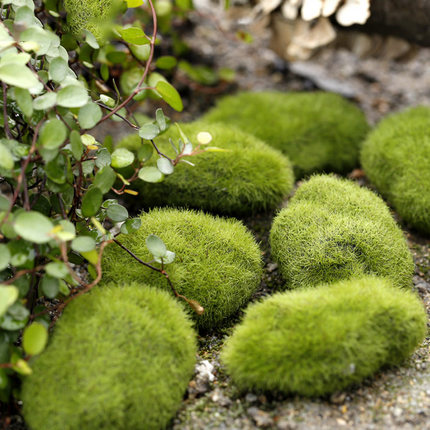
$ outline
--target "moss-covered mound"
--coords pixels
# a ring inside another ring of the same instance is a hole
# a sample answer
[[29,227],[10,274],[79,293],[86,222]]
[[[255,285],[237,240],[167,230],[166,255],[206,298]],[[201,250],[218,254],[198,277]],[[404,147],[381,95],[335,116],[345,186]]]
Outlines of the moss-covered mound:
[[390,278],[397,287],[409,287],[412,283],[412,277],[414,268],[413,261],[402,232],[393,220],[388,208],[380,198],[369,190],[360,187],[353,182],[328,175],[314,176],[299,188],[287,207],[281,211],[274,220],[270,238],[273,256],[278,262],[287,287],[292,288],[311,286],[369,274],[373,274]]
[[268,144],[280,150],[287,155],[293,164],[296,175],[300,177],[316,171],[347,172],[354,168],[358,163],[360,145],[368,131],[369,127],[362,112],[354,105],[336,94],[320,92],[310,93],[289,93],[264,92],[260,93],[243,93],[221,99],[216,106],[204,116],[205,120],[212,122],[221,122],[234,125],[246,132],[253,134]]
[[[226,152],[210,152],[198,155],[189,159],[196,167],[180,162],[173,174],[165,178],[163,182],[154,184],[138,181],[141,203],[146,207],[166,205],[195,208],[222,214],[246,214],[274,209],[292,190],[294,179],[292,168],[287,158],[277,151],[250,135],[225,125],[196,122],[180,126],[195,145],[196,135],[202,131],[209,131],[213,138],[210,145],[229,150]],[[175,152],[167,139],[171,138],[177,143],[179,136],[177,128],[172,127],[156,141],[158,146],[168,156],[175,158]],[[121,141],[118,145],[136,150],[140,145],[140,138],[135,134]],[[156,156],[151,162],[155,164]]]
[[109,30],[108,26],[121,6],[121,0],[64,0],[64,7],[67,13],[67,21],[73,33],[78,36],[82,36],[82,32],[86,30],[90,31],[99,41],[103,41],[106,35]]
[[382,121],[368,137],[363,146],[361,157],[363,167],[367,175],[383,196],[387,198],[402,218],[416,228],[430,234],[430,107],[418,107],[388,117]]
[[243,323],[237,327],[221,355],[228,371],[238,386],[245,389],[271,390],[308,396],[316,396],[328,394],[341,390],[370,376],[383,366],[398,365],[409,356],[426,335],[426,316],[422,305],[417,297],[411,292],[394,288],[389,280],[369,277],[340,282],[315,288],[278,294],[261,303],[253,305],[247,311]]
[[[169,250],[176,253],[175,261],[165,267],[176,290],[189,299],[197,301],[206,309],[202,316],[194,315],[198,328],[209,329],[217,326],[245,305],[257,288],[262,274],[261,253],[253,237],[239,221],[232,219],[223,219],[197,212],[166,209],[152,211],[141,216],[143,226],[133,235],[119,235],[118,240],[144,261],[150,261],[152,257],[146,247],[146,239],[151,233],[159,236],[164,242]],[[171,291],[163,275],[142,266],[115,243],[106,248],[103,257],[103,279],[107,281],[119,282],[140,281]]]
[[195,334],[181,306],[164,292],[135,282],[121,287],[111,285],[96,289],[72,302],[59,321],[48,349],[32,363],[33,374],[25,378],[22,393],[25,420],[32,430],[127,430],[131,429],[142,430],[165,428],[177,410],[192,374],[196,352]]

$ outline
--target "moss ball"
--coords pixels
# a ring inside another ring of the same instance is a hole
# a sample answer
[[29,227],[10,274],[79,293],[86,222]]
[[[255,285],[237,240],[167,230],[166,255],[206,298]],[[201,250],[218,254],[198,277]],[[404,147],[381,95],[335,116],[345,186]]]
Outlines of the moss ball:
[[[241,222],[234,219],[224,219],[201,213],[171,209],[157,209],[141,215],[142,225],[138,232],[128,235],[119,235],[118,240],[145,262],[152,260],[145,241],[149,234],[155,234],[163,240],[169,250],[176,254],[175,261],[167,266],[166,270],[177,292],[192,300],[197,301],[206,309],[202,316],[192,313],[198,327],[206,330],[220,325],[246,304],[259,285],[262,273],[262,263],[260,250],[254,239]],[[103,256],[103,277],[104,281],[122,282],[139,281],[171,291],[165,277],[143,266],[129,256],[125,251],[115,244],[111,244],[106,249]]]
[[[137,180],[143,207],[165,205],[194,208],[227,215],[242,215],[274,209],[291,192],[294,182],[294,175],[289,161],[282,153],[266,145],[258,139],[239,130],[225,125],[197,123],[181,124],[182,129],[195,146],[197,142],[196,135],[203,130],[212,134],[213,139],[209,146],[213,146],[228,150],[225,152],[209,152],[188,158],[196,167],[180,162],[172,175],[165,177],[164,181],[153,184]],[[180,137],[176,127],[172,127],[156,140],[157,146],[168,156],[175,158],[174,150],[169,142],[171,137],[176,143]],[[119,146],[137,150],[141,144],[138,135],[131,135],[120,141]],[[157,157],[153,156],[151,161],[154,165]]]
[[336,94],[320,92],[308,93],[294,93],[262,92],[260,93],[242,93],[221,99],[214,108],[205,115],[204,119],[211,122],[222,122],[236,126],[242,130],[254,135],[287,155],[293,164],[296,176],[301,177],[317,171],[345,173],[357,166],[360,146],[369,129],[365,116],[355,105]]
[[278,262],[287,287],[292,288],[310,286],[370,274],[387,277],[398,287],[411,287],[414,268],[413,260],[402,232],[393,219],[387,206],[380,198],[368,189],[362,188],[351,181],[328,175],[317,175],[301,185],[287,207],[279,212],[274,221],[270,235],[273,256]]
[[45,351],[32,362],[33,374],[24,379],[22,392],[24,418],[32,430],[125,430],[129,429],[144,430],[165,428],[178,409],[192,374],[196,356],[196,337],[189,320],[178,303],[164,292],[138,283],[129,283],[120,287],[112,285],[96,288],[90,293],[75,299],[67,308],[57,324],[52,340]]
[[260,303],[250,306],[242,323],[236,329],[226,344],[222,357],[233,380],[242,389],[273,391],[310,396],[321,396],[341,390],[372,375],[382,367],[401,364],[414,350],[424,338],[426,333],[426,314],[420,301],[412,292],[394,288],[389,280],[368,277],[292,292],[280,293]]
[[98,40],[103,42],[109,30],[109,25],[117,12],[119,11],[122,2],[119,0],[64,0],[64,7],[67,13],[67,21],[72,31],[76,36],[81,37],[84,30],[90,31]]
[[417,107],[385,118],[368,137],[364,144],[361,155],[362,165],[368,177],[381,193],[388,200],[403,219],[422,232],[430,233],[430,107]]

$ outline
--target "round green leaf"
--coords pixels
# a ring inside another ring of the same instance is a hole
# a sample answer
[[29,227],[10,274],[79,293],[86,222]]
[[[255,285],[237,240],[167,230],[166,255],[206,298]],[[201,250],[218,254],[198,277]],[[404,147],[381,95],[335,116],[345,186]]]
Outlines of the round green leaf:
[[60,83],[66,78],[68,71],[68,63],[64,59],[60,57],[55,57],[51,62],[49,66],[49,74],[52,80],[56,82],[56,83]]
[[10,260],[11,257],[9,249],[6,244],[0,244],[0,271],[1,271],[8,267]]
[[147,167],[143,167],[139,170],[138,177],[142,180],[146,182],[155,183],[159,182],[163,180],[164,176],[160,171],[159,169],[153,166],[149,166]]
[[60,106],[69,108],[78,107],[82,107],[86,105],[88,101],[88,95],[86,89],[78,85],[68,85],[60,90],[57,94],[57,104]]
[[183,110],[183,104],[180,96],[176,89],[172,85],[167,82],[159,80],[156,85],[156,91],[160,94],[164,101],[170,105],[174,109],[180,112]]
[[19,291],[15,286],[11,286],[1,285],[0,283],[0,317],[5,314],[8,309],[17,299],[19,295]]
[[168,175],[172,174],[174,170],[174,167],[170,160],[167,159],[163,157],[160,157],[157,161],[157,166],[161,173]]
[[65,277],[69,274],[69,272],[65,263],[61,262],[50,262],[45,266],[45,270],[48,275],[52,277],[61,279]]
[[54,227],[50,219],[38,212],[32,211],[27,212],[22,212],[18,214],[14,221],[14,229],[16,233],[26,240],[32,242],[40,244],[49,242],[52,238],[49,234]]
[[151,123],[147,123],[142,126],[139,130],[139,136],[144,139],[150,140],[153,139],[159,135],[160,131],[159,127],[155,124]]
[[84,30],[85,35],[85,39],[88,45],[94,49],[99,49],[100,47],[95,36],[89,31],[88,30]]
[[97,172],[93,184],[100,189],[103,194],[107,193],[110,190],[114,183],[116,179],[116,175],[113,169],[110,166],[106,166]]
[[118,148],[112,153],[111,157],[112,159],[111,163],[112,167],[117,168],[121,168],[126,167],[132,164],[135,158],[134,154],[130,151],[124,148]]
[[14,90],[15,99],[19,107],[23,113],[27,118],[31,117],[33,112],[33,101],[31,96],[28,90],[27,89],[17,88],[17,86]]
[[141,225],[141,219],[139,218],[132,218],[127,220],[121,225],[121,230],[120,228],[121,233],[125,234],[129,234],[139,229]]
[[60,285],[60,280],[57,278],[47,275],[45,275],[42,280],[41,283],[41,288],[43,293],[47,298],[51,299],[55,298],[58,294]]
[[17,67],[17,65],[13,63],[7,63],[0,66],[0,80],[7,84],[15,86],[20,88],[27,89],[31,89],[40,85],[39,81],[34,73],[28,68],[24,66]]
[[176,66],[177,62],[176,58],[172,56],[161,56],[163,57],[159,57],[156,62],[156,65],[158,68],[167,70],[171,69]]
[[34,322],[24,330],[22,342],[23,347],[26,354],[31,355],[36,355],[41,353],[44,349],[47,343],[48,337],[48,332],[45,326],[38,322]]
[[95,126],[102,117],[102,111],[100,107],[96,103],[90,102],[81,108],[78,115],[78,119],[80,124],[82,128],[86,129],[90,129]]
[[94,250],[96,246],[96,242],[95,241],[92,237],[88,236],[79,236],[73,240],[71,244],[71,248],[75,251],[80,253],[84,252],[88,252]]
[[6,146],[1,143],[0,144],[0,167],[7,170],[12,170],[14,166],[14,161],[12,155],[10,151]]
[[81,208],[83,217],[91,217],[97,214],[102,202],[103,195],[100,189],[95,187],[89,189],[82,199],[82,206]]
[[118,204],[113,204],[108,207],[106,212],[108,217],[112,220],[112,221],[117,222],[125,221],[128,217],[128,212],[126,208]]
[[122,38],[128,43],[136,45],[145,45],[150,43],[149,39],[145,36],[145,34],[141,28],[133,27],[129,27],[131,28],[127,28],[118,30],[121,35]]
[[73,155],[76,160],[80,160],[83,153],[83,146],[79,132],[75,130],[73,130],[70,134],[70,138],[71,150]]
[[36,110],[46,110],[52,107],[56,104],[57,96],[58,95],[54,92],[48,92],[38,97],[33,100],[33,108]]
[[49,149],[55,149],[62,145],[66,139],[67,135],[67,129],[63,122],[58,119],[54,118],[45,122],[40,133],[39,138],[39,142],[44,148]]
[[148,249],[154,257],[165,257],[167,253],[167,249],[166,246],[162,240],[157,236],[152,234],[147,237],[146,241],[146,245]]
[[176,256],[176,254],[175,253],[168,250],[167,249],[166,254],[164,257],[156,257],[154,258],[158,263],[169,264],[173,262]]
[[148,143],[143,143],[139,148],[137,154],[138,160],[142,162],[145,162],[151,158],[154,150],[152,144]]

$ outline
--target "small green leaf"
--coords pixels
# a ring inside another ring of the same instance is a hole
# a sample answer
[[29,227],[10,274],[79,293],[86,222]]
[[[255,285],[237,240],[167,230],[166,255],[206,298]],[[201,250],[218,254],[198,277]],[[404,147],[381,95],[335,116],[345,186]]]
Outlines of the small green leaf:
[[54,92],[48,92],[38,97],[33,100],[33,107],[35,110],[39,110],[41,111],[49,109],[55,105],[56,103],[57,98],[57,94]]
[[50,275],[45,275],[42,280],[41,283],[41,288],[43,293],[47,298],[51,299],[55,298],[58,294],[60,285],[60,280],[57,278],[49,276]]
[[103,195],[100,189],[95,187],[89,189],[83,197],[81,210],[84,217],[91,217],[96,215],[102,203]]
[[118,31],[123,39],[128,43],[136,45],[145,45],[150,43],[149,39],[146,36],[144,32],[141,28],[135,27],[131,27],[129,28],[119,29]]
[[50,77],[53,81],[57,83],[61,83],[66,77],[68,72],[68,64],[66,60],[65,60],[61,57],[55,57],[51,62],[49,66],[49,73]]
[[90,102],[84,106],[79,110],[78,119],[80,124],[82,128],[86,129],[90,129],[96,125],[102,117],[102,111],[100,107],[94,102]]
[[31,96],[28,90],[27,89],[17,88],[17,87],[14,89],[15,99],[19,107],[23,113],[27,118],[31,118],[33,111],[33,101]]
[[163,157],[160,157],[157,161],[157,166],[161,173],[162,173],[165,175],[169,175],[173,173],[174,171],[174,167],[172,163],[167,159]]
[[9,149],[4,145],[0,142],[0,167],[7,170],[12,170],[14,167],[14,162],[12,154]]
[[122,225],[120,231],[124,234],[129,234],[138,230],[141,226],[141,219],[139,218],[133,218],[126,220]]
[[166,254],[164,257],[154,257],[154,260],[159,263],[168,264],[172,263],[174,260],[176,256],[176,254],[175,253],[168,250],[167,249]]
[[17,373],[24,375],[28,375],[32,374],[32,370],[29,365],[28,362],[22,359],[18,359],[14,365],[13,368]]
[[14,286],[8,286],[0,284],[0,317],[5,314],[8,309],[18,298],[19,294],[19,290]]
[[26,354],[31,355],[36,355],[41,353],[44,349],[47,343],[48,339],[48,332],[45,326],[38,322],[34,322],[24,330],[22,342],[23,347]]
[[138,150],[137,155],[139,161],[144,162],[148,161],[151,157],[153,153],[154,149],[153,150],[153,145],[149,143],[145,143],[140,146]]
[[8,267],[10,260],[11,257],[9,249],[6,244],[0,244],[0,271],[1,271]]
[[128,166],[132,164],[135,158],[134,154],[130,151],[124,148],[118,148],[111,154],[112,160],[111,165],[115,168],[123,168]]
[[45,122],[40,133],[39,137],[39,141],[40,145],[47,149],[56,149],[63,144],[67,137],[67,128],[61,120],[55,118]]
[[85,252],[89,252],[95,249],[96,247],[96,243],[95,241],[92,237],[88,236],[79,236],[73,240],[71,244],[71,248],[75,251],[80,253]]
[[171,69],[176,66],[177,62],[177,60],[175,57],[171,56],[161,56],[163,57],[159,57],[156,62],[156,67],[160,68],[161,69],[167,70]]
[[71,150],[73,155],[76,160],[80,160],[83,153],[83,146],[79,132],[75,130],[73,130],[70,134],[70,138]]
[[57,105],[68,108],[81,107],[85,106],[88,101],[88,97],[87,90],[79,85],[68,85],[60,90],[57,94]]
[[167,127],[167,123],[166,118],[161,108],[158,108],[156,111],[156,121],[160,131],[165,131]]
[[68,269],[65,263],[61,262],[50,262],[45,266],[45,270],[48,275],[57,278],[61,279],[67,276],[69,273]]
[[138,177],[142,180],[146,182],[155,183],[160,182],[163,180],[164,176],[160,171],[159,169],[153,166],[149,166],[147,167],[143,167],[139,170]]
[[148,249],[154,257],[165,257],[167,253],[167,249],[166,246],[162,240],[157,236],[152,234],[147,237],[146,241],[146,245]]
[[160,131],[159,127],[155,124],[151,123],[147,123],[142,126],[139,130],[139,136],[144,139],[149,140],[153,139],[159,135]]
[[97,172],[93,184],[100,189],[103,194],[106,194],[111,188],[115,182],[116,178],[116,175],[113,169],[109,166],[106,166]]
[[134,8],[139,7],[143,4],[143,0],[126,0],[127,2],[127,7],[130,8]]
[[180,112],[183,110],[183,104],[180,96],[176,89],[172,85],[167,82],[159,81],[156,85],[156,91],[160,94],[164,101],[170,105],[174,109]]
[[88,45],[94,49],[99,49],[100,47],[95,36],[89,31],[88,30],[84,30],[85,35],[85,39]]
[[54,227],[50,219],[38,212],[32,211],[27,212],[22,212],[17,215],[14,221],[14,229],[16,233],[26,240],[40,244],[49,242],[53,237],[49,235]]
[[81,255],[91,263],[91,264],[96,265],[98,261],[98,257],[99,255],[95,248],[93,250],[86,252],[80,252]]
[[17,67],[17,65],[12,63],[7,63],[0,66],[0,78],[4,83],[25,89],[31,89],[37,87],[40,83],[36,76],[30,69],[25,66]]
[[117,222],[125,221],[128,217],[128,212],[126,208],[118,204],[113,204],[108,207],[106,212],[108,217],[112,220],[112,221]]

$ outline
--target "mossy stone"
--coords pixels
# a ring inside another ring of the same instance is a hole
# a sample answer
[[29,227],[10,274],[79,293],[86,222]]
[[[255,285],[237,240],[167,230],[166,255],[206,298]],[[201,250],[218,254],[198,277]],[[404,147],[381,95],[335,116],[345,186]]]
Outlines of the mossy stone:
[[223,98],[202,119],[211,122],[220,122],[233,125],[259,138],[263,141],[281,151],[291,160],[297,177],[301,177],[320,171],[346,173],[358,165],[359,152],[361,144],[369,129],[365,116],[358,107],[340,96],[332,93],[318,92],[307,93],[295,92],[286,93],[276,92],[263,92],[259,93],[241,93]]
[[366,174],[379,191],[393,206],[398,214],[409,224],[424,233],[430,234],[430,107],[416,107],[390,116],[381,121],[364,143],[361,155],[361,161]]
[[[275,209],[291,191],[294,183],[294,177],[291,165],[287,158],[278,151],[266,145],[258,139],[228,125],[194,122],[180,126],[194,145],[197,145],[196,135],[203,130],[209,132],[213,139],[209,146],[214,146],[226,150],[226,152],[209,152],[186,158],[193,163],[194,167],[180,162],[172,175],[165,177],[164,181],[155,184],[138,181],[134,183],[140,192],[139,203],[140,207],[150,207],[164,205],[193,208],[226,215],[243,215]],[[175,158],[175,153],[169,142],[171,137],[176,143],[180,136],[176,127],[172,127],[155,141],[160,150],[171,158]],[[121,141],[118,146],[137,151],[141,144],[141,139],[136,135],[130,135]],[[150,163],[154,165],[157,159],[154,155]]]
[[272,254],[278,263],[288,288],[314,286],[320,283],[329,283],[339,280],[371,274],[390,278],[395,286],[407,288],[411,286],[414,267],[413,260],[402,232],[393,219],[388,208],[381,198],[369,190],[361,187],[351,181],[328,175],[317,175],[301,185],[287,207],[279,212],[274,221],[270,235]]
[[426,336],[426,315],[421,302],[412,292],[395,288],[389,280],[370,277],[337,282],[331,285],[322,285],[316,288],[280,293],[262,302],[249,307],[243,321],[235,330],[222,353],[222,359],[234,381],[241,389],[271,391],[308,396],[327,395],[344,389],[372,375],[383,367],[402,364]]
[[[119,235],[117,239],[135,254],[144,261],[152,260],[145,241],[149,234],[155,234],[163,240],[169,250],[176,253],[175,261],[167,266],[166,270],[177,292],[192,300],[198,301],[205,309],[204,315],[197,315],[189,309],[200,329],[210,329],[219,326],[246,304],[259,285],[262,273],[261,252],[253,237],[240,221],[233,219],[223,219],[199,212],[170,209],[156,209],[141,215],[142,225],[138,232],[128,235]],[[158,273],[141,265],[116,244],[111,244],[105,250],[103,257],[103,281],[124,282],[139,281],[170,291],[170,287],[164,277]]]
[[68,306],[58,322],[52,339],[46,350],[30,364],[34,373],[24,379],[22,392],[24,418],[32,430],[92,430],[96,429],[115,430],[145,430],[165,428],[176,413],[193,372],[196,354],[196,336],[189,320],[180,305],[165,292],[135,282],[120,286],[104,285],[76,299]]

